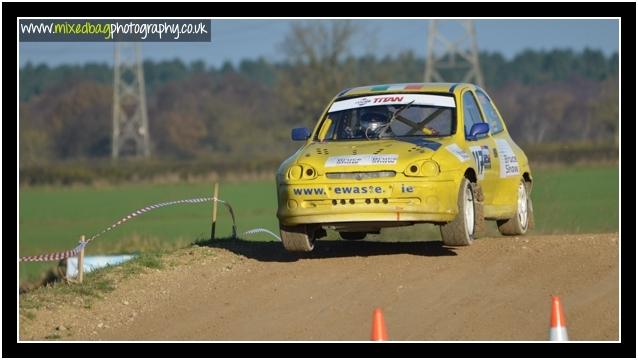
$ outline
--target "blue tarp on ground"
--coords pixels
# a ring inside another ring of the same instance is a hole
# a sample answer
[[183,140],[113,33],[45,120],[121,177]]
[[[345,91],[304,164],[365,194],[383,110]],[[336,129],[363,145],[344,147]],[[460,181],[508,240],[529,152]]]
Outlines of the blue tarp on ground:
[[[85,273],[110,265],[116,265],[130,260],[137,255],[105,255],[103,256],[85,256],[83,268]],[[73,278],[77,276],[78,272],[78,257],[72,257],[67,259],[67,268],[66,274],[67,278]]]

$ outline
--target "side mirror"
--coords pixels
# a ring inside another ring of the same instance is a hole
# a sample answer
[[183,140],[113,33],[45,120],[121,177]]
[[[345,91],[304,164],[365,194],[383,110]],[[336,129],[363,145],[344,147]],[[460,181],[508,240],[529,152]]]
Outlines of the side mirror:
[[293,141],[303,141],[307,140],[310,136],[309,130],[306,128],[294,128],[291,133],[291,137]]
[[487,134],[489,131],[489,124],[487,123],[476,123],[471,127],[470,132],[467,137],[468,140],[476,140],[480,137]]

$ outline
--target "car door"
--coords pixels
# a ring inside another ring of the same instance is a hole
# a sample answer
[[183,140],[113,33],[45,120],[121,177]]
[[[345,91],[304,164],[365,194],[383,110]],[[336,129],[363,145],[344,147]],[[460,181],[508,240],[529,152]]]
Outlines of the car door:
[[476,166],[477,174],[477,179],[482,189],[484,195],[485,217],[490,216],[489,211],[489,206],[493,204],[498,195],[498,182],[500,169],[498,157],[495,155],[496,143],[489,133],[477,139],[470,139],[469,134],[473,124],[486,122],[484,115],[479,107],[476,95],[473,91],[468,89],[462,94],[464,126],[465,136],[467,148]]
[[494,157],[499,162],[500,170],[495,182],[497,189],[492,203],[495,216],[501,217],[510,213],[515,210],[517,195],[517,191],[520,181],[520,165],[513,148],[513,142],[509,135],[504,128],[503,121],[498,112],[494,104],[484,91],[477,89],[475,93],[485,119],[490,123],[490,136],[496,146],[493,152]]

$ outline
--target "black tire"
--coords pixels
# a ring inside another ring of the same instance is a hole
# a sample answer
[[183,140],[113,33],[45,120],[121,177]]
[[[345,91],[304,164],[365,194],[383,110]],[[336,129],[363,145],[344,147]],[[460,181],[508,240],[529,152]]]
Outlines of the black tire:
[[[499,231],[502,235],[510,236],[517,235],[523,235],[532,228],[534,220],[533,217],[533,212],[532,201],[530,196],[531,188],[531,183],[525,182],[522,178],[517,191],[518,196],[517,199],[517,208],[516,212],[512,218],[503,220],[497,220],[497,223]],[[525,196],[525,199],[521,200],[521,196]],[[523,207],[523,203],[526,205]],[[525,213],[523,216],[523,210]]]
[[[444,244],[450,246],[468,246],[472,244],[476,227],[477,204],[475,194],[475,185],[465,178],[464,178],[461,183],[457,199],[458,213],[454,220],[446,224],[440,226],[441,237]],[[466,206],[472,206],[471,211],[471,219],[466,219],[468,216],[468,211],[466,211]]]
[[283,245],[287,251],[296,252],[309,252],[314,249],[315,241],[315,231],[310,229],[309,225],[288,226],[280,225],[280,232]]
[[342,239],[347,240],[360,240],[364,239],[367,235],[367,233],[363,232],[341,232],[339,233]]

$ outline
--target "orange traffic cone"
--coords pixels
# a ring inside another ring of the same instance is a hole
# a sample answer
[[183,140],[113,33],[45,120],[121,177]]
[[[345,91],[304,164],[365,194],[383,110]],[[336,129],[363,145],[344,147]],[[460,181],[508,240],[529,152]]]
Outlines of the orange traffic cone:
[[552,303],[550,325],[550,341],[568,341],[568,337],[567,332],[565,319],[562,306],[560,300],[558,296],[552,296]]
[[388,340],[388,336],[383,314],[380,308],[375,308],[373,312],[373,319],[371,339],[373,341],[384,341]]

